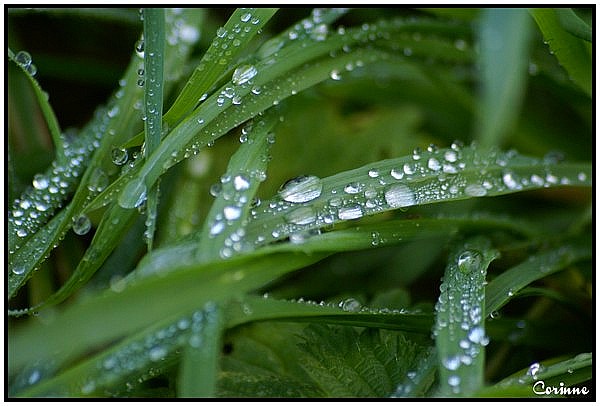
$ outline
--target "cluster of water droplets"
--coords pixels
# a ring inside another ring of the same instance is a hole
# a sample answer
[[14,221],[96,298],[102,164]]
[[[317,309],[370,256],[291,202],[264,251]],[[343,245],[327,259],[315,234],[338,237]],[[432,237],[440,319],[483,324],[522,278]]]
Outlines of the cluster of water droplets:
[[[547,159],[525,157],[514,151],[502,152],[496,150],[480,151],[474,146],[465,147],[459,142],[454,142],[451,147],[442,149],[431,144],[425,151],[417,147],[410,157],[383,161],[371,167],[364,167],[324,180],[312,175],[298,177],[283,184],[277,197],[251,213],[253,221],[279,216],[285,219],[271,230],[263,223],[264,233],[263,240],[275,240],[288,237],[293,234],[326,228],[337,221],[358,219],[364,216],[394,209],[405,209],[411,206],[442,201],[488,196],[534,188],[581,183],[588,178],[583,172],[572,178],[560,178],[552,173],[553,163]],[[528,172],[526,176],[518,169],[510,169],[522,166],[542,168],[540,174]],[[341,186],[334,179],[343,175],[356,179]]]
[[182,317],[176,321],[152,332],[140,339],[129,343],[105,356],[98,359],[94,373],[90,374],[85,379],[78,383],[81,395],[89,395],[107,390],[117,382],[133,378],[137,380],[134,384],[140,383],[155,376],[162,370],[160,366],[170,359],[178,357],[183,346],[188,345],[196,348],[202,345],[202,337],[208,323],[216,323],[215,304],[208,302],[203,309],[193,312],[190,316]]
[[[370,307],[361,303],[359,300],[353,297],[349,297],[336,302],[326,301],[316,301],[302,298],[286,300],[291,303],[299,303],[304,305],[341,310],[348,312],[365,314],[397,316],[398,315],[414,315],[421,314],[420,310],[395,309]],[[269,297],[266,292],[263,296],[265,299]]]
[[15,62],[25,70],[33,77],[37,72],[37,68],[35,64],[33,64],[32,58],[30,54],[26,51],[23,50],[16,53],[14,57]]
[[[218,238],[224,241],[220,251],[220,258],[229,258],[235,254],[251,247],[245,237],[246,220],[243,220],[243,214],[249,207],[260,205],[260,200],[254,197],[257,185],[266,179],[266,173],[264,169],[268,160],[268,151],[262,155],[262,165],[252,169],[229,170],[221,176],[220,181],[210,187],[210,194],[217,199],[216,206],[220,208],[217,212],[211,211],[209,217],[208,238]],[[256,133],[264,131],[265,121],[260,120],[256,122],[250,121],[244,125],[241,131],[240,142],[254,145]],[[271,133],[265,136],[267,140],[274,140]]]
[[482,305],[484,301],[485,265],[486,259],[483,253],[477,249],[468,246],[454,257],[454,263],[450,263],[440,287],[440,295],[435,306],[436,316],[436,323],[432,332],[434,339],[443,334],[443,340],[453,343],[450,348],[455,349],[447,354],[440,354],[442,366],[446,371],[447,384],[450,386],[452,393],[457,394],[461,392],[461,380],[459,376],[453,373],[463,365],[468,366],[474,363],[476,358],[483,355],[483,349],[489,342],[483,326],[484,315]]
[[[63,134],[64,156],[64,161],[55,160],[46,172],[37,174],[33,177],[31,186],[25,190],[21,196],[13,201],[8,217],[10,232],[12,236],[9,253],[13,253],[21,247],[23,242],[49,221],[49,220],[73,191],[85,169],[90,156],[99,146],[101,136],[105,132],[110,118],[107,109],[99,109],[96,114],[96,119],[93,125],[85,130],[78,136],[67,133]],[[108,180],[102,170],[98,169],[93,173],[88,186],[96,191],[101,190],[108,184]]]

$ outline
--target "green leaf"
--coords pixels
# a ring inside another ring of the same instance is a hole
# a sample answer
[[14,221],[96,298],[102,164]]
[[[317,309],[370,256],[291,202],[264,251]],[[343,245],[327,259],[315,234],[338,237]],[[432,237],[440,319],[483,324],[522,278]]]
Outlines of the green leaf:
[[491,261],[498,257],[499,253],[491,247],[490,242],[483,238],[473,238],[453,250],[449,257],[443,281],[440,287],[441,292],[435,308],[436,312],[436,320],[433,332],[438,354],[440,391],[443,396],[468,396],[479,389],[483,384],[485,346],[490,342],[485,332],[484,321],[485,300],[484,291],[487,268]]
[[530,11],[551,51],[566,71],[573,82],[590,97],[592,93],[592,65],[590,44],[584,40],[575,37],[565,30],[561,23],[566,18],[564,13],[557,13],[555,9],[547,9],[537,8]]
[[384,330],[366,329],[359,333],[351,327],[330,327],[318,324],[312,324],[303,331],[304,338],[301,347],[305,353],[299,358],[303,368],[321,390],[326,397],[377,397],[386,396],[393,392],[400,381],[410,370],[416,367],[417,354],[423,349],[399,333],[388,332]]
[[530,31],[530,17],[524,9],[483,9],[479,32],[481,43],[480,63],[482,68],[480,106],[477,137],[483,147],[503,145],[502,141],[510,134],[519,115],[525,88],[525,84],[528,73],[529,59],[528,55]]
[[549,250],[545,250],[535,255],[530,256],[527,260],[516,266],[509,269],[493,279],[486,287],[486,310],[485,314],[490,314],[497,311],[508,302],[522,289],[537,280],[545,277],[563,269],[569,265],[579,261],[591,258],[592,250],[589,244],[579,242],[560,245]]

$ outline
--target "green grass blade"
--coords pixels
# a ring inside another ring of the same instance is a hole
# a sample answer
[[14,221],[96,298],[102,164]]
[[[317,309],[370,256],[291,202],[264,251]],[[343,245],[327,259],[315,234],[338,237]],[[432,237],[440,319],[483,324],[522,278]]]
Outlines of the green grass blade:
[[225,25],[218,30],[217,34],[210,47],[164,118],[169,125],[174,125],[199,103],[205,93],[209,92],[221,76],[230,69],[232,64],[242,51],[246,49],[246,45],[256,36],[278,9],[258,8],[256,9],[237,9],[231,16]]
[[505,152],[480,150],[474,147],[454,148],[415,153],[411,156],[381,161],[323,179],[310,178],[310,182],[298,182],[294,194],[275,197],[265,202],[255,209],[247,230],[247,239],[267,243],[286,238],[292,235],[328,227],[337,223],[381,212],[437,202],[470,199],[475,197],[494,196],[561,185],[591,186],[591,167],[587,164],[552,164],[539,159],[519,155],[513,151]]
[[525,83],[528,73],[528,55],[530,32],[530,18],[525,9],[490,9],[482,11],[483,15],[480,25],[481,48],[480,61],[482,68],[481,112],[480,110],[477,138],[483,147],[499,146],[509,135],[518,117],[525,89]]
[[530,9],[530,11],[551,51],[556,57],[558,61],[564,68],[573,82],[590,97],[592,93],[592,75],[591,44],[570,34],[561,24],[561,20],[557,14],[555,9],[542,8]]
[[203,322],[200,329],[193,330],[183,350],[179,381],[178,396],[184,398],[211,397],[215,396],[218,366],[221,352],[222,318],[220,308],[216,304],[208,302],[205,306],[203,314]]
[[492,260],[498,256],[498,252],[493,249],[488,241],[482,238],[474,238],[463,244],[451,253],[441,287],[441,291],[436,307],[436,320],[433,332],[438,353],[440,392],[446,396],[467,396],[479,389],[483,384],[485,348],[489,340],[486,335],[484,324],[485,297],[484,290],[487,267]]
[[492,280],[486,287],[486,315],[499,310],[503,306],[511,300],[519,291],[533,282],[563,269],[569,265],[579,261],[591,258],[592,250],[589,244],[583,243],[565,244],[529,257],[528,260],[504,272]]
[[[158,8],[146,8],[143,10],[144,16],[144,39],[145,43],[144,66],[145,84],[144,82],[145,118],[144,126],[145,134],[145,154],[151,154],[156,150],[161,140],[163,129],[162,117],[163,113],[163,80],[165,52],[165,10]],[[158,184],[149,191],[146,206],[147,215],[145,237],[149,250],[152,249],[157,211],[159,189]]]
[[588,42],[592,42],[592,32],[591,27],[578,16],[572,9],[568,8],[556,8],[555,12],[561,25],[566,31],[574,36],[584,40]]
[[62,165],[66,164],[66,158],[64,140],[62,136],[59,124],[55,114],[49,102],[48,94],[43,91],[34,76],[36,71],[35,65],[32,64],[31,58],[27,52],[22,51],[16,54],[8,47],[8,55],[9,59],[19,66],[29,80],[31,84],[43,115],[54,143],[57,162]]
[[[165,277],[159,275],[135,283],[118,292],[108,291],[84,302],[73,305],[57,316],[51,324],[45,325],[34,320],[26,329],[14,330],[10,340],[10,370],[17,370],[37,359],[42,359],[48,354],[68,348],[69,353],[56,354],[56,360],[68,359],[79,354],[87,349],[117,338],[164,319],[175,313],[179,314],[192,311],[208,301],[221,301],[258,288],[286,273],[319,261],[325,255],[281,254],[274,254],[255,258],[238,258],[201,265],[189,264]],[[63,333],[67,328],[70,332],[67,338]],[[150,296],[153,300],[147,301]]]
[[198,248],[198,259],[202,261],[214,260],[220,258],[227,259],[236,253],[247,249],[239,242],[243,240],[244,230],[253,200],[261,183],[265,179],[270,147],[273,135],[271,131],[279,118],[278,112],[271,108],[263,117],[259,117],[247,123],[242,130],[242,136],[245,140],[231,158],[226,171],[221,178],[218,186],[220,190],[208,214],[204,225],[198,236],[200,242]]
[[[592,353],[582,353],[572,358],[558,362],[554,361],[534,363],[527,368],[509,377],[490,387],[484,388],[473,395],[480,397],[494,397],[501,395],[508,397],[513,393],[515,397],[562,397],[569,394],[576,395],[587,395],[592,392],[588,386],[583,393],[583,387],[578,388],[578,393],[574,392],[574,388],[568,388],[592,379],[593,373],[593,358]],[[558,393],[553,392],[554,387]]]
[[338,303],[319,303],[303,300],[289,301],[247,296],[242,299],[233,299],[226,308],[225,317],[227,327],[232,328],[247,323],[262,321],[324,322],[332,324],[391,329],[422,333],[427,334],[430,330],[433,318],[431,314],[420,312],[414,312],[402,309],[384,310],[363,306],[353,298],[349,298]]

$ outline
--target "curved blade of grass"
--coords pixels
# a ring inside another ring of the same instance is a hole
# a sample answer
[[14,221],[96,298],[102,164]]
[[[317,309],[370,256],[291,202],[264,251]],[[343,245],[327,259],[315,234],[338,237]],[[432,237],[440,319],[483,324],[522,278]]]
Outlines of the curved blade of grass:
[[592,75],[591,44],[572,35],[564,29],[558,16],[555,9],[542,8],[530,9],[530,11],[551,51],[555,54],[558,61],[565,69],[572,81],[590,97],[592,93]]
[[217,35],[187,83],[163,119],[171,126],[175,124],[194,108],[199,102],[203,95],[211,89],[222,75],[230,69],[233,62],[246,48],[245,46],[257,35],[278,9],[270,8],[255,8],[245,9],[236,9],[224,26],[218,30]]
[[[145,154],[150,154],[154,152],[160,143],[163,130],[162,116],[163,112],[163,81],[165,50],[165,11],[160,8],[147,8],[143,9],[144,17],[144,39],[145,43],[144,64],[145,81],[144,85],[145,115],[146,119],[144,123],[145,139]],[[147,242],[148,250],[152,249],[157,211],[159,189],[158,182],[148,193],[146,205],[147,217],[146,224],[147,228],[144,236]]]
[[499,146],[508,135],[518,116],[526,87],[525,82],[528,75],[528,55],[530,31],[530,17],[525,9],[487,9],[482,11],[483,15],[480,27],[481,44],[480,63],[482,67],[481,111],[479,117],[477,138],[483,147]]
[[205,307],[203,321],[201,328],[192,331],[183,352],[177,391],[179,397],[187,398],[192,397],[215,397],[218,366],[221,350],[222,320],[222,316],[220,308],[213,303],[208,303]]
[[242,299],[233,299],[225,309],[225,317],[227,329],[247,323],[261,321],[270,321],[323,322],[333,324],[350,325],[408,331],[429,334],[433,319],[431,314],[409,311],[400,309],[396,310],[384,310],[368,308],[359,304],[355,299],[350,298],[337,304],[328,304],[302,300],[290,301],[247,296]]
[[[409,31],[414,28],[402,20],[395,20],[390,22],[386,21],[337,33],[326,38],[309,38],[295,41],[254,65],[257,73],[251,81],[238,85],[232,80],[206,100],[174,129],[139,171],[139,179],[126,185],[128,194],[141,190],[152,185],[160,174],[184,158],[194,153],[231,129],[282,100],[330,77],[336,77],[350,66],[360,66],[385,58],[389,53],[369,48],[369,44],[377,39],[379,35],[399,31]],[[348,52],[353,45],[364,47]],[[216,123],[212,123],[217,116],[221,118]],[[305,64],[314,59],[312,65]],[[337,50],[340,54],[331,54]]]
[[[550,393],[544,394],[545,390],[549,387],[554,387],[560,390],[565,390],[570,386],[579,384],[592,379],[593,373],[593,360],[592,353],[583,353],[564,361],[535,363],[528,368],[521,371],[509,377],[490,387],[484,388],[474,394],[474,396],[483,397],[491,396],[494,397],[501,394],[515,393],[515,396],[519,396],[539,397],[543,394],[548,395],[560,396],[560,394]],[[590,393],[589,387],[586,393],[579,392],[579,395],[586,395]],[[535,394],[534,389],[538,392],[543,392]],[[540,380],[544,385],[539,385]]]
[[[495,196],[527,190],[532,190],[561,185],[590,186],[591,170],[589,164],[554,164],[534,158],[523,156],[511,151],[505,153],[494,150],[480,150],[474,147],[453,148],[424,152],[400,158],[381,161],[316,181],[297,191],[299,193],[311,193],[311,188],[320,190],[318,196],[302,203],[289,202],[279,197],[266,201],[254,210],[245,237],[251,241],[260,241],[265,244],[297,234],[328,227],[336,223],[386,211],[424,204],[486,196]],[[296,214],[301,207],[301,218]]]
[[[122,88],[115,93],[114,99],[109,102],[110,109],[101,109],[85,131],[89,131],[93,138],[88,141],[94,148],[89,145],[80,148],[84,151],[97,148],[81,181],[81,186],[77,190],[59,224],[53,221],[53,226],[46,229],[40,237],[36,239],[37,243],[28,244],[13,257],[15,265],[24,277],[20,277],[10,286],[9,297],[13,297],[19,287],[29,278],[31,274],[48,255],[52,249],[71,227],[72,217],[85,213],[89,198],[101,188],[97,185],[93,186],[93,180],[96,173],[105,171],[110,167],[114,167],[111,158],[112,149],[123,142],[139,122],[140,112],[129,107],[136,105],[141,95],[141,87],[136,85],[137,72],[140,67],[140,58],[134,55],[121,82]],[[174,79],[178,74],[174,67],[183,62],[189,55],[193,42],[188,39],[169,44],[166,50],[167,70]],[[72,276],[73,282],[70,286],[80,286],[83,280],[87,281],[101,264],[98,260],[106,256],[87,255],[86,260],[80,265],[81,271],[76,270]],[[174,27],[193,27],[189,21],[196,13],[184,10],[176,19],[169,11],[167,32],[173,35]],[[117,224],[129,224],[133,211],[121,210],[116,216],[104,222],[109,227],[116,231]],[[102,244],[104,249],[116,246],[121,236],[120,232],[104,234],[106,241]],[[58,298],[68,297],[68,290],[64,288],[47,302],[56,303]],[[99,194],[98,198],[108,193],[114,193],[115,187],[111,185]],[[118,179],[134,175],[130,173]],[[87,162],[78,158],[77,162]],[[21,310],[13,314],[23,314]]]
[[577,243],[569,243],[539,253],[528,258],[528,260],[504,272],[492,280],[486,287],[486,315],[499,310],[503,306],[520,290],[537,280],[563,269],[569,265],[582,260],[590,259],[592,255],[592,250],[589,243],[581,242]]
[[61,134],[59,123],[49,102],[48,95],[41,88],[39,84],[28,68],[32,66],[31,63],[24,65],[15,59],[15,53],[8,47],[8,55],[9,59],[19,66],[29,80],[31,84],[43,115],[54,143],[57,163],[63,165],[67,163],[66,158],[64,140]]
[[584,40],[588,42],[592,42],[592,31],[590,26],[585,22],[570,8],[556,8],[555,12],[562,26],[566,31],[574,36]]
[[157,323],[113,345],[73,366],[68,366],[56,375],[47,379],[38,381],[32,386],[18,392],[15,396],[24,397],[62,397],[107,396],[120,387],[134,382],[140,383],[158,375],[181,358],[178,352],[194,335],[201,334],[212,327],[207,322],[212,316],[211,303],[203,309],[194,311],[188,315],[173,315],[168,320]]
[[[58,315],[50,325],[44,325],[34,321],[26,328],[14,331],[9,341],[11,370],[17,370],[37,359],[42,359],[55,352],[68,349],[68,354],[63,352],[55,356],[60,361],[76,356],[85,350],[130,333],[175,314],[191,312],[208,301],[221,301],[256,289],[284,274],[319,261],[325,255],[280,254],[250,258],[241,257],[200,265],[192,263],[162,277],[147,278],[127,287],[121,292],[109,291],[81,303],[74,304]],[[68,329],[69,335],[63,333]]]
[[[388,220],[371,224],[365,224],[341,230],[335,230],[320,234],[307,234],[303,240],[292,243],[283,243],[267,245],[257,250],[246,253],[243,255],[259,255],[278,252],[323,253],[343,252],[389,246],[402,242],[435,237],[452,235],[461,230],[477,230],[486,231],[492,229],[501,229],[532,237],[538,235],[534,228],[528,228],[527,224],[518,219],[513,220],[491,216],[474,215],[473,218],[449,218],[430,219],[426,218],[416,219]],[[145,256],[140,262],[136,271],[136,277],[143,277],[160,272],[164,272],[171,267],[175,268],[197,260],[197,240],[179,242],[176,246],[161,248]]]
[[485,295],[484,290],[487,267],[499,254],[485,238],[473,238],[458,247],[450,254],[442,284],[440,288],[441,292],[436,307],[436,320],[433,332],[435,338],[439,361],[440,383],[440,393],[446,396],[467,396],[479,389],[483,384],[485,347],[489,340],[486,336],[484,326]]
[[230,159],[226,172],[221,178],[220,191],[209,212],[203,227],[198,236],[199,241],[197,258],[201,261],[207,261],[221,258],[225,259],[244,249],[239,243],[244,234],[244,230],[253,200],[260,184],[265,178],[272,135],[271,130],[280,117],[274,109],[270,109],[265,116],[256,118],[244,127],[242,136],[247,138]]

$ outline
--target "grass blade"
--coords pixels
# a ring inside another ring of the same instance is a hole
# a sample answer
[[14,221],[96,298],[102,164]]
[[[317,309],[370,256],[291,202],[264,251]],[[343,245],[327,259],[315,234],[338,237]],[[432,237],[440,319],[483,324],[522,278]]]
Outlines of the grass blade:
[[214,397],[216,389],[217,375],[218,366],[221,350],[222,320],[221,312],[218,306],[210,302],[205,305],[203,321],[201,328],[194,331],[192,328],[192,333],[183,351],[182,362],[180,368],[180,380],[178,390],[179,397],[187,398],[192,397]]
[[591,44],[572,35],[563,28],[560,23],[559,17],[554,9],[544,8],[536,8],[529,11],[536,22],[550,49],[555,55],[559,63],[563,66],[574,83],[590,97],[592,93],[592,75]]
[[481,46],[480,62],[482,69],[481,111],[480,111],[477,137],[483,147],[500,146],[510,132],[518,117],[525,88],[525,83],[528,73],[528,57],[530,25],[530,18],[525,9],[488,9],[482,11],[483,15],[480,28]]
[[569,265],[579,261],[591,258],[592,250],[588,243],[573,243],[559,246],[552,249],[541,252],[528,258],[528,260],[506,271],[492,280],[486,287],[486,315],[499,310],[503,306],[511,300],[519,291],[533,282],[563,269]]
[[440,393],[446,396],[467,396],[479,389],[483,384],[485,347],[489,341],[484,330],[484,316],[485,303],[484,288],[487,268],[490,262],[498,256],[498,252],[491,248],[489,241],[481,238],[476,238],[468,241],[453,251],[450,255],[443,281],[440,287],[441,292],[436,307],[436,320],[433,332],[439,359]]

